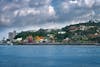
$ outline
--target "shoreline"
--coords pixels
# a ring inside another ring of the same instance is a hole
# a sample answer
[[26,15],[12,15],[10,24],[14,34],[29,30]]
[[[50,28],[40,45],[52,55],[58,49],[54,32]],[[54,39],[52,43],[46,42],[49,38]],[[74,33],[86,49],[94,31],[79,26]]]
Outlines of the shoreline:
[[0,44],[1,45],[93,45],[100,46],[100,43],[64,43],[66,44],[62,43],[28,43],[16,44],[8,44],[4,43],[6,44]]

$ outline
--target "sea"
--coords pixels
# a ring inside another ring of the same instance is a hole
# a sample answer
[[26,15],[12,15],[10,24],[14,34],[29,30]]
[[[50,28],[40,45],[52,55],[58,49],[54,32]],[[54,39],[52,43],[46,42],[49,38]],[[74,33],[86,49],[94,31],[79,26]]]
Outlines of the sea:
[[19,46],[15,45],[0,45],[0,67],[100,67],[100,46],[86,45],[80,45],[82,46],[78,45],[17,45]]

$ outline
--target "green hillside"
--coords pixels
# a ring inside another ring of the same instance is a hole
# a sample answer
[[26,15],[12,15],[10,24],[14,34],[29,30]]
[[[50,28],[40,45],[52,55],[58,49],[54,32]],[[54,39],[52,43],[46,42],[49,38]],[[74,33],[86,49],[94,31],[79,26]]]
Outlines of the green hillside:
[[85,23],[83,23],[75,24],[64,27],[60,29],[55,29],[57,30],[53,29],[48,30],[50,29],[39,29],[39,30],[34,32],[32,31],[27,31],[21,32],[16,35],[15,39],[23,37],[21,38],[24,40],[29,36],[31,35],[33,38],[33,39],[37,36],[41,36],[46,38],[49,39],[50,39],[48,35],[52,35],[53,36],[53,40],[55,40],[55,42],[59,42],[63,43],[61,42],[66,43],[100,43],[100,22],[97,22],[89,21]]

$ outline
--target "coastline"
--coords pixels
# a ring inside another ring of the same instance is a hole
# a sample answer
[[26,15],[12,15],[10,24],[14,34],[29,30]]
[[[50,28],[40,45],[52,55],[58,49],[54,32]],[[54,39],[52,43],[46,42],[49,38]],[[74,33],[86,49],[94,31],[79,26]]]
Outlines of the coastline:
[[18,44],[8,44],[4,43],[6,44],[0,44],[1,45],[93,45],[100,46],[100,43],[24,43],[20,44],[22,43]]

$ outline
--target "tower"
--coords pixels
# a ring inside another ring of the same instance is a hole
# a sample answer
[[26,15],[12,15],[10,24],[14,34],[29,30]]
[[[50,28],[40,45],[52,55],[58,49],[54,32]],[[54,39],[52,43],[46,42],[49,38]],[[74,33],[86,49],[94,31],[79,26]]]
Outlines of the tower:
[[8,35],[8,39],[11,41],[13,41],[16,35],[16,31],[12,31],[14,32],[9,32]]

